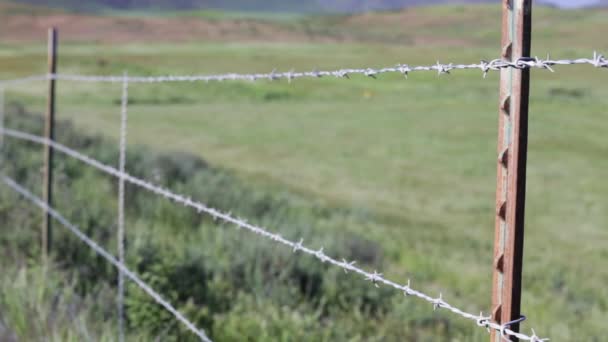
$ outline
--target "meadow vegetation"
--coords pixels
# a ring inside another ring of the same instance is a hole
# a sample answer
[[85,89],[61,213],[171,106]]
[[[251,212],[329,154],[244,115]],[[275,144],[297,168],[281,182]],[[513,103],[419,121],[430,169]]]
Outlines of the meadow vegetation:
[[[498,75],[454,71],[452,75],[412,74],[408,80],[395,74],[375,80],[361,77],[284,82],[130,85],[128,171],[278,232],[359,264],[405,284],[410,277],[413,287],[437,295],[468,311],[489,310],[490,300],[495,185]],[[127,187],[128,264],[199,325],[207,329],[216,340],[487,340],[486,332],[469,322],[365,281],[228,226],[221,225],[146,192]],[[608,165],[606,71],[583,67],[556,67],[555,73],[535,69],[532,75],[523,311],[529,318],[522,328],[556,340],[601,340],[608,313],[608,272],[605,267],[608,214],[608,183],[603,181]],[[325,69],[444,62],[473,62],[498,56],[500,10],[492,6],[447,6],[355,16],[307,17],[290,20],[256,19],[296,38],[285,41],[207,41],[112,44],[66,40],[60,46],[60,72],[70,73],[147,75]],[[0,189],[1,218],[0,335],[29,340],[52,335],[56,340],[115,339],[115,271],[66,233],[59,233],[52,263],[40,265],[38,247],[40,214],[4,187]],[[120,85],[59,82],[58,91],[59,141],[110,164],[117,164]],[[57,209],[111,250],[115,249],[116,181],[63,156],[58,158],[56,186]],[[602,37],[608,12],[597,10],[565,12],[537,7],[535,14],[533,53],[568,58],[608,51],[608,43]],[[191,339],[190,335],[135,287],[129,287],[127,312],[131,339]],[[7,88],[8,126],[40,134],[45,90],[43,82]],[[25,39],[0,44],[0,77],[7,78],[44,72],[45,45]],[[41,147],[5,139],[3,169],[34,190],[40,189]]]

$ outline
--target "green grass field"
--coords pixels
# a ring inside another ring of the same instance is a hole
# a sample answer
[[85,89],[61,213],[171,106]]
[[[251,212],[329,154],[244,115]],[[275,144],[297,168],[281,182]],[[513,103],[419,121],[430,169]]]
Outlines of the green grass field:
[[[498,74],[490,74],[485,80],[478,71],[455,71],[450,75],[414,73],[407,80],[397,75],[381,76],[377,80],[355,76],[350,79],[297,80],[292,82],[242,82],[147,85],[133,83],[129,89],[129,149],[141,144],[160,151],[182,151],[198,155],[213,165],[229,170],[244,182],[270,191],[294,193],[325,208],[353,210],[370,219],[364,224],[354,223],[346,228],[381,245],[386,258],[382,274],[403,283],[410,277],[414,287],[436,295],[440,293],[450,302],[471,312],[490,307],[494,217],[498,91]],[[605,266],[608,236],[608,183],[604,182],[608,166],[608,106],[607,71],[586,66],[556,67],[556,73],[536,69],[532,73],[523,304],[522,311],[530,319],[521,326],[526,334],[534,327],[537,333],[554,341],[581,340],[602,341],[608,314],[608,270]],[[330,36],[351,35],[349,43],[289,42],[280,43],[246,42],[204,42],[113,45],[64,42],[60,46],[59,72],[69,73],[150,75],[252,72],[391,66],[397,64],[471,63],[499,56],[500,10],[491,6],[423,8],[414,19],[433,25],[413,25],[410,32],[391,22],[390,14],[365,15],[366,20],[346,20],[342,18],[304,18],[275,24]],[[590,57],[594,51],[607,52],[608,46],[604,34],[608,20],[608,11],[562,11],[540,8],[535,13],[533,53],[559,58]],[[83,132],[118,138],[120,85],[62,82],[58,84],[58,118],[72,120]],[[0,44],[0,79],[45,72],[45,44]],[[30,110],[43,110],[45,87],[40,83],[7,88],[6,100],[23,102]],[[450,320],[461,320],[446,313],[436,313]],[[343,231],[328,231],[338,238]],[[281,232],[282,226],[268,228]],[[387,17],[374,22],[374,16]]]

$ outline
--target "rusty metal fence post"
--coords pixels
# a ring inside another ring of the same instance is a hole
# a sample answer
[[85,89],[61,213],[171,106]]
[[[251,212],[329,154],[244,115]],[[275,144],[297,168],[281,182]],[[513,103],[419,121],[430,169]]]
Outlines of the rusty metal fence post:
[[[45,144],[44,151],[43,182],[43,201],[48,207],[52,207],[53,169],[53,150],[51,146]],[[55,90],[56,83],[55,79],[51,77],[48,82],[48,91],[47,108],[45,120],[44,137],[50,140],[54,140],[55,136]],[[42,237],[42,255],[45,260],[48,256],[52,246],[52,218],[47,210],[43,210]],[[56,27],[48,30],[48,73],[53,76],[56,72],[57,62],[57,40],[58,36]]]
[[[528,127],[529,69],[506,68],[501,71],[498,150],[495,238],[494,247],[494,260],[492,306],[492,320],[503,325],[520,318],[522,265],[523,255],[526,172]],[[502,59],[514,62],[523,57],[529,57],[531,48],[531,32],[532,0],[502,0]],[[501,341],[502,337],[498,332],[493,331],[491,341]],[[519,332],[519,323],[513,323],[508,328]]]

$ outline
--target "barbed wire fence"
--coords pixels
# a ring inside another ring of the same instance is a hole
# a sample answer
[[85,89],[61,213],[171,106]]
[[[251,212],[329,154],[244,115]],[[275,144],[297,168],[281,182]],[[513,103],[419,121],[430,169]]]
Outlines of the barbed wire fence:
[[551,59],[548,55],[546,59],[535,57],[526,57],[520,58],[513,62],[497,59],[489,61],[482,60],[478,63],[464,64],[449,63],[445,64],[438,62],[436,64],[412,66],[407,64],[401,64],[379,68],[370,67],[360,68],[343,68],[332,70],[314,70],[302,72],[291,71],[281,72],[274,70],[268,73],[229,73],[210,75],[176,75],[154,76],[111,76],[52,73],[40,75],[33,75],[25,77],[0,81],[0,85],[8,86],[21,84],[36,81],[50,80],[101,83],[122,83],[126,81],[130,83],[202,82],[213,82],[234,81],[285,80],[290,81],[302,78],[321,78],[325,77],[348,78],[353,75],[362,75],[367,77],[376,78],[383,74],[400,74],[406,77],[412,73],[421,72],[435,72],[440,75],[449,74],[455,70],[480,70],[484,78],[490,71],[499,71],[503,69],[543,69],[554,72],[554,66],[588,65],[598,68],[608,68],[608,59],[596,51],[591,58],[561,59]]
[[131,279],[134,283],[168,311],[178,320],[203,341],[211,341],[207,336],[203,330],[198,328],[186,318],[159,294],[133,272],[128,269],[124,264],[118,260],[110,253],[104,249],[95,242],[53,208],[47,205],[43,200],[36,196],[7,176],[2,175],[3,182],[20,195],[48,213],[84,243],[118,269],[120,273]]
[[[118,195],[117,240],[118,258],[105,250],[71,223],[49,204],[39,198],[7,176],[1,176],[4,183],[13,190],[46,212],[97,253],[118,269],[118,291],[117,300],[119,340],[123,342],[125,333],[124,308],[124,276],[131,280],[203,341],[210,341],[208,336],[185,317],[125,265],[125,244],[124,208],[125,182],[139,187],[182,206],[190,208],[202,215],[209,215],[215,220],[225,222],[289,248],[297,255],[308,255],[318,260],[355,274],[374,285],[390,287],[410,297],[417,298],[431,305],[434,310],[442,309],[471,321],[478,326],[494,332],[504,340],[517,339],[536,342],[548,340],[536,335],[533,329],[530,335],[511,329],[512,325],[519,323],[522,319],[500,324],[489,315],[469,313],[447,302],[441,293],[436,297],[411,287],[410,280],[405,285],[391,280],[375,270],[371,272],[357,266],[356,262],[325,254],[322,247],[317,249],[306,246],[303,240],[296,241],[288,239],[263,227],[252,224],[245,219],[239,218],[199,201],[128,174],[125,169],[126,154],[128,91],[130,83],[202,82],[245,81],[291,81],[303,78],[317,79],[326,77],[349,78],[354,75],[377,78],[384,74],[399,74],[405,76],[418,72],[435,72],[439,75],[448,74],[456,70],[480,70],[484,78],[489,72],[511,69],[519,70],[540,69],[554,72],[555,66],[586,65],[598,68],[608,68],[608,59],[595,51],[591,58],[561,59],[523,57],[511,62],[500,58],[469,64],[439,63],[428,65],[411,66],[406,64],[380,68],[342,68],[334,70],[298,72],[294,71],[262,73],[232,73],[205,75],[129,76],[126,72],[121,76],[109,76],[51,73],[0,81],[0,151],[5,137],[36,143],[50,148],[82,162],[98,170],[117,178],[119,187]],[[62,81],[102,83],[122,83],[119,142],[119,165],[117,169],[48,138],[4,127],[4,94],[7,87],[39,81]],[[4,160],[0,153],[0,164]]]
[[[345,259],[332,257],[325,254],[322,248],[316,250],[306,246],[302,239],[297,242],[284,238],[279,234],[273,233],[264,228],[248,223],[247,220],[235,217],[183,195],[174,192],[128,174],[78,152],[68,147],[51,140],[24,132],[3,128],[1,134],[5,136],[48,146],[68,156],[78,160],[98,170],[163,197],[176,203],[194,209],[200,214],[210,215],[214,220],[220,220],[264,237],[272,241],[289,247],[294,253],[299,252],[312,256],[322,262],[329,263],[342,269],[346,272],[352,272],[359,275],[376,286],[383,285],[393,288],[401,292],[406,296],[413,296],[431,304],[434,310],[443,309],[475,322],[478,326],[498,331],[503,336],[513,336],[523,340],[538,342],[543,340],[534,333],[530,335],[522,334],[511,330],[508,325],[501,325],[490,321],[490,317],[479,314],[469,313],[448,303],[440,293],[438,297],[434,297],[412,288],[409,280],[407,284],[400,284],[384,277],[382,273],[376,271],[370,272],[356,266],[356,261],[349,261]],[[123,267],[118,269],[126,274],[124,264],[112,259],[108,259],[104,253],[102,256],[115,265],[119,263]],[[5,176],[4,181],[14,189],[15,182]],[[67,221],[59,219],[60,215],[55,212],[53,216],[65,226]],[[30,196],[24,196],[39,206],[41,205]]]

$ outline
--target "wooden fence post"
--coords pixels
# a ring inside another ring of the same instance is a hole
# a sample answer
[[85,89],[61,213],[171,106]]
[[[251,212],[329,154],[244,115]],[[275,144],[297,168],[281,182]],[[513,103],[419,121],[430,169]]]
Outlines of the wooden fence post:
[[[43,201],[48,207],[52,206],[53,170],[53,150],[51,146],[45,144],[44,149],[43,184]],[[55,137],[55,101],[56,81],[52,76],[48,82],[48,91],[47,108],[45,120],[45,127],[44,134],[45,138],[53,141]],[[42,234],[42,254],[44,259],[48,258],[52,245],[52,218],[46,209],[43,213]],[[56,72],[57,66],[57,41],[58,35],[56,27],[48,30],[48,73],[53,76]]]

